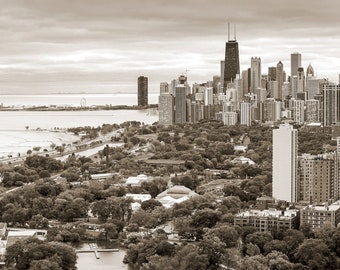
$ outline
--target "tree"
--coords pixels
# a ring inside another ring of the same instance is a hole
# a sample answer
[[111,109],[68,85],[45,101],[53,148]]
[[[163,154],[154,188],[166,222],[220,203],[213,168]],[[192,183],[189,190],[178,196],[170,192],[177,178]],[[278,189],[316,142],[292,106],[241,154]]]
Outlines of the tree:
[[111,223],[106,223],[102,225],[103,229],[103,231],[101,233],[106,241],[110,240],[111,239],[116,239],[118,238],[118,234],[117,227],[115,224]]
[[303,233],[297,230],[292,229],[290,230],[285,231],[283,239],[284,243],[285,242],[288,249],[288,253],[289,257],[295,256],[294,255],[295,251],[298,246],[304,241],[305,237]]
[[255,270],[268,270],[270,269],[267,264],[266,258],[262,256],[264,255],[255,255],[257,256],[245,257],[238,262],[236,270],[248,270],[250,269]]
[[286,243],[286,242],[279,240],[274,240],[267,242],[264,246],[264,253],[266,254],[270,253],[275,250],[276,251],[282,252],[284,254],[288,254],[288,249]]
[[48,219],[39,214],[32,216],[31,221],[30,219],[29,224],[30,228],[37,229],[47,229],[48,227],[48,223],[49,223]]
[[107,221],[111,214],[111,210],[109,202],[106,200],[100,200],[92,203],[91,208],[90,206],[93,215],[98,216],[98,218],[100,221],[105,222]]
[[290,262],[289,263],[289,258],[284,254],[280,252],[276,251],[273,251],[266,256],[266,258],[268,262],[268,266],[269,266],[271,270],[289,270],[294,269],[294,265]]
[[76,261],[77,257],[74,249],[71,247],[65,244],[53,242],[47,243],[40,240],[34,237],[32,237],[25,240],[15,242],[15,243],[7,248],[6,252],[5,263],[7,268],[14,267],[19,270],[34,269],[44,269],[42,268],[36,268],[43,265],[48,265],[47,260],[51,263],[50,265],[52,269],[75,270],[76,268]]
[[157,207],[162,206],[162,204],[158,201],[154,199],[150,199],[150,200],[143,201],[141,204],[141,208],[147,212],[151,212]]
[[306,239],[298,248],[296,254],[295,252],[295,257],[297,261],[303,264],[308,265],[309,268],[314,270],[323,269],[336,269],[334,265],[330,265],[330,252],[326,244],[322,240],[318,239]]
[[218,237],[204,236],[204,238],[200,241],[198,245],[199,247],[200,253],[206,255],[208,259],[209,263],[209,268],[213,269],[217,269],[218,265],[224,261],[224,258],[226,246]]
[[139,209],[133,213],[130,221],[137,224],[141,227],[152,228],[156,227],[158,224],[158,223],[157,219],[151,216],[150,213],[149,213],[142,209]]
[[220,220],[221,214],[220,212],[215,211],[211,209],[206,209],[202,210],[199,210],[194,213],[191,224],[193,227],[200,228],[205,228],[203,227],[211,228]]
[[208,257],[206,254],[202,254],[202,253],[199,248],[195,245],[190,244],[183,246],[177,253],[175,258],[179,263],[178,267],[173,269],[186,270],[204,270],[208,269],[209,261]]
[[236,246],[239,235],[235,228],[232,228],[234,227],[227,225],[226,225],[213,229],[208,233],[217,237],[225,244],[227,248],[235,247]]
[[268,242],[273,240],[273,239],[272,235],[268,232],[254,232],[254,233],[247,235],[245,241],[247,243],[252,243],[257,245],[260,249],[261,253],[265,252],[264,251],[264,245]]

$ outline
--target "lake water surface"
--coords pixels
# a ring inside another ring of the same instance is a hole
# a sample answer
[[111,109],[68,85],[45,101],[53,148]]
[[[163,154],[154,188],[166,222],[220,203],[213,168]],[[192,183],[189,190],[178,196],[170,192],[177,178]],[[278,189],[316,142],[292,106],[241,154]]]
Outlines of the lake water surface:
[[[77,268],[79,270],[130,270],[129,266],[123,263],[123,259],[126,253],[122,248],[117,252],[100,252],[99,255],[100,258],[98,260],[93,253],[78,253]],[[88,244],[85,244],[81,247],[84,249],[88,249]]]

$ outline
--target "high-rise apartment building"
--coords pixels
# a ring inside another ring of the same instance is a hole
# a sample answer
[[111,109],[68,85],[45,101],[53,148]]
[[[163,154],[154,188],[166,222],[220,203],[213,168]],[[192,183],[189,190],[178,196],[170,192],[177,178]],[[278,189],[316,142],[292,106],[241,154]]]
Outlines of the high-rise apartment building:
[[143,107],[148,106],[148,78],[143,76],[139,76],[141,77],[138,77],[138,106],[142,106]]
[[310,203],[318,203],[327,202],[331,199],[333,200],[338,198],[334,198],[335,192],[334,188],[336,179],[335,178],[335,168],[336,156],[333,152],[332,154],[317,155],[303,154],[299,159],[299,196],[298,201],[304,201]]
[[283,200],[289,202],[297,202],[297,189],[298,161],[297,157],[298,143],[298,131],[288,124],[283,124],[278,127],[280,128],[273,130],[273,164],[272,168],[273,172],[272,195],[277,200]]
[[308,77],[306,77],[306,86],[307,98],[310,99],[314,99],[316,95],[320,94],[320,80],[315,77],[308,75]]
[[224,65],[225,63],[224,70],[224,82],[223,86],[225,91],[227,88],[228,83],[232,82],[236,77],[237,74],[241,74],[240,73],[239,54],[238,43],[236,40],[236,36],[234,40],[228,40],[228,42],[226,42],[225,52],[225,56]]
[[254,93],[255,93],[256,89],[261,88],[261,58],[253,57],[251,59],[251,83],[250,81],[251,88],[251,92]]
[[330,126],[335,123],[340,122],[340,85],[337,85],[329,83],[323,85],[324,107],[324,115],[323,113],[324,119],[324,126]]
[[330,225],[336,227],[340,222],[340,201],[337,201],[330,205],[328,202],[321,204],[311,205],[307,206],[300,211],[300,226],[306,224],[310,225],[312,230],[320,229],[325,225]]
[[277,71],[276,67],[268,67],[268,81],[275,81],[277,80],[277,76],[276,71]]
[[160,85],[160,94],[167,93],[169,93],[169,84],[166,82],[161,82]]
[[179,79],[179,84],[176,86],[175,91],[175,123],[185,123],[187,120],[187,111],[186,92],[186,84],[185,86],[186,81],[186,77],[184,76],[180,76]]
[[305,106],[306,107],[305,114],[305,122],[308,123],[315,123],[320,121],[320,104],[319,100],[311,99],[307,100],[306,99]]
[[[278,100],[281,100],[278,89],[278,82],[276,81],[268,81],[267,85],[267,89],[269,96]],[[282,90],[282,87],[281,88]]]
[[291,79],[293,76],[297,76],[298,74],[298,68],[302,66],[301,63],[301,54],[297,52],[291,54],[291,77],[290,75]]
[[240,105],[240,124],[242,125],[251,126],[251,104],[247,102],[241,102]]
[[205,87],[204,94],[204,105],[206,106],[213,105],[213,88],[211,87],[207,87],[206,89]]
[[304,116],[305,116],[304,105],[304,100],[297,100],[292,98],[289,102],[290,106],[289,106],[292,112],[293,119],[295,123],[299,125],[303,125],[305,121]]
[[220,76],[221,88],[224,89],[224,83],[225,67],[225,61],[223,60],[221,61],[220,62]]
[[298,76],[298,80],[297,85],[298,83],[297,89],[297,93],[301,93],[305,92],[305,76],[303,67],[299,67],[298,69],[298,73],[297,78]]
[[282,93],[282,88],[284,80],[284,76],[283,65],[281,61],[279,61],[276,67],[276,79],[278,86],[278,98],[279,100],[283,100],[284,99]]
[[212,82],[213,92],[215,94],[220,93],[220,89],[221,83],[220,85],[221,80],[220,76],[213,76],[213,84]]
[[243,70],[242,73],[243,89],[243,93],[242,98],[245,94],[246,96],[249,92],[249,88],[250,76],[250,69],[246,69],[248,70]]
[[336,137],[337,144],[337,148],[335,152],[336,156],[335,163],[335,175],[334,192],[334,198],[336,199],[340,199],[340,137]]
[[166,126],[172,125],[174,122],[174,96],[168,93],[161,93],[159,97],[159,103],[158,107],[159,113],[159,124]]
[[299,76],[295,75],[290,78],[291,93],[291,97],[295,99],[297,98],[298,88],[298,77]]
[[237,125],[235,124],[239,121],[237,121],[237,113],[232,111],[228,111],[226,112],[222,112],[222,120],[225,126],[226,125],[228,126],[233,125]]
[[267,121],[274,122],[281,120],[281,112],[282,102],[280,101],[278,101],[273,98],[267,98],[263,104],[263,121]]

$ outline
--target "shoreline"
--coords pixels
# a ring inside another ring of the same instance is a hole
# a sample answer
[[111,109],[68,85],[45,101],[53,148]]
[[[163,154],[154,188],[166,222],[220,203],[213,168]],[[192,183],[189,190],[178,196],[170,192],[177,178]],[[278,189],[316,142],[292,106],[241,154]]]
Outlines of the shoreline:
[[151,104],[147,106],[127,105],[100,105],[92,106],[76,107],[72,106],[68,107],[52,105],[48,106],[24,107],[0,107],[0,111],[87,111],[108,110],[141,110],[158,108],[158,104]]

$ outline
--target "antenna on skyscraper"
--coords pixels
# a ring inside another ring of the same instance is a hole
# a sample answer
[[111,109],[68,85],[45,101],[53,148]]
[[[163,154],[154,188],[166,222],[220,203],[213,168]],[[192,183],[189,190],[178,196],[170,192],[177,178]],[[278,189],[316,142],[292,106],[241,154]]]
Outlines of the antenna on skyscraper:
[[230,41],[230,24],[228,21],[228,41]]
[[236,41],[236,24],[234,24],[234,41]]

